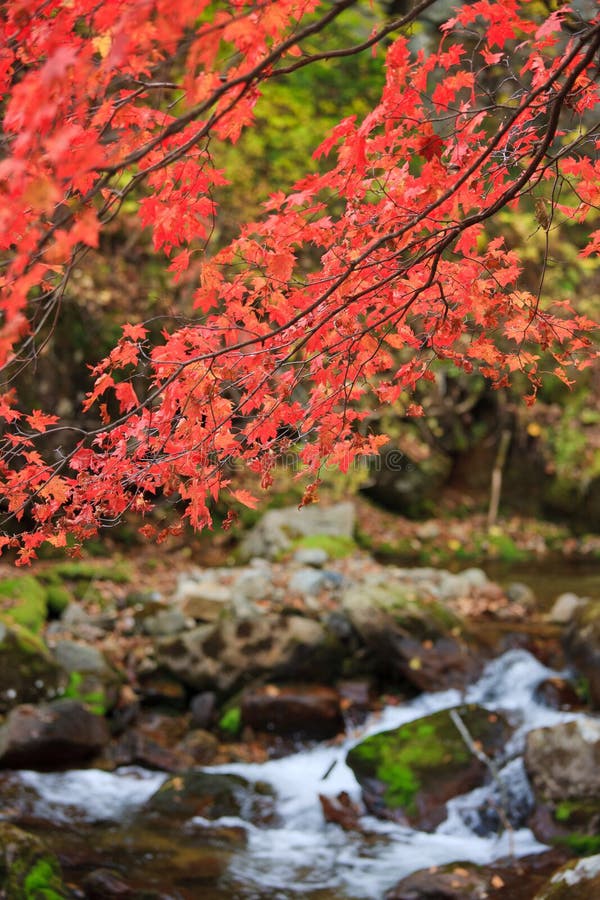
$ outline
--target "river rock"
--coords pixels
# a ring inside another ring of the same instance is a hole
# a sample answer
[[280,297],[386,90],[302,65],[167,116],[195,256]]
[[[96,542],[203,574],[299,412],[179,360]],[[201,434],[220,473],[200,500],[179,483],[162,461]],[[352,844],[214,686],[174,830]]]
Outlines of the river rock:
[[53,655],[56,661],[68,675],[69,679],[65,693],[69,698],[77,700],[89,706],[92,711],[102,714],[112,709],[118,700],[121,678],[108,662],[103,653],[93,646],[69,640],[57,641],[53,649]]
[[309,596],[316,595],[331,583],[327,572],[313,567],[303,567],[292,573],[288,583],[288,590],[292,593],[298,593],[305,596]]
[[564,635],[563,644],[567,657],[571,663],[588,681],[590,699],[594,709],[600,709],[600,600],[593,600],[577,608],[570,623]]
[[[348,752],[347,761],[361,786],[366,807],[374,815],[432,832],[446,817],[446,801],[483,784],[489,773],[486,766],[466,743],[452,718],[451,710],[444,710],[392,730],[373,735],[360,742]],[[457,707],[454,714],[459,716],[475,746],[492,759],[499,755],[512,732],[505,719],[476,705]]]
[[268,511],[243,539],[240,549],[241,558],[263,557],[269,559],[275,559],[292,548],[295,539],[312,535],[326,535],[335,537],[352,538],[355,524],[355,507],[350,501],[328,506],[314,505],[300,508],[292,507]]
[[531,731],[526,738],[525,764],[538,804],[530,825],[539,840],[563,843],[578,851],[600,845],[600,839],[595,837],[600,830],[600,720],[587,716],[574,721]]
[[558,677],[554,677],[546,679],[539,684],[535,692],[535,700],[540,703],[554,709],[567,711],[572,710],[579,710],[583,708],[584,704],[574,685],[568,680]]
[[51,699],[65,684],[67,679],[65,674],[54,660],[42,639],[25,628],[19,625],[0,620],[0,714],[22,703],[37,702]]
[[239,621],[225,620],[216,624],[200,626],[175,638],[165,638],[157,642],[157,661],[193,690],[215,690],[222,693],[231,693],[259,677],[290,680],[320,680],[338,672],[341,654],[339,642],[320,623],[300,616],[265,615],[254,619]]
[[596,900],[600,895],[600,855],[597,854],[577,861],[569,861],[554,874],[546,885],[535,896],[534,900]]
[[184,616],[198,621],[211,622],[217,621],[221,616],[231,608],[232,592],[229,587],[220,583],[217,578],[207,573],[199,572],[195,575],[185,574],[179,577],[176,591],[173,599]]
[[490,876],[474,864],[461,862],[448,865],[432,870],[417,871],[403,879],[392,889],[385,893],[385,900],[485,900],[490,897]]
[[530,778],[537,793],[545,799],[556,801],[586,797],[597,797],[600,801],[600,720],[586,716],[572,722],[567,722],[529,732],[526,740],[525,763]]
[[227,816],[241,817],[246,821],[256,824],[271,822],[274,816],[274,797],[272,789],[263,783],[253,784],[241,776],[192,770],[168,779],[148,801],[140,812],[140,816],[144,822],[150,822],[154,828],[157,821],[163,822],[168,829],[172,828],[173,821],[186,821],[195,817],[214,820]]
[[190,703],[191,724],[193,728],[205,729],[210,727],[215,718],[217,706],[217,699],[215,693],[210,691],[206,691],[198,694],[193,697]]
[[328,552],[324,549],[320,547],[300,547],[294,554],[294,561],[303,566],[311,566],[315,568],[321,568],[326,564],[329,558]]
[[0,822],[0,892],[2,897],[27,900],[43,900],[65,900],[73,896],[64,884],[57,859],[48,851],[44,843],[38,838],[6,822]]
[[485,900],[531,900],[535,892],[546,883],[549,876],[564,862],[565,856],[563,851],[552,850],[545,853],[538,853],[526,857],[501,859],[482,867],[467,861],[454,863],[415,872],[403,879],[385,894],[385,900]]
[[587,601],[576,594],[572,592],[566,592],[557,597],[550,611],[547,616],[548,620],[556,624],[566,624],[570,622],[576,613]]
[[381,675],[404,678],[420,690],[428,691],[463,686],[478,673],[479,663],[462,637],[463,622],[441,602],[433,599],[413,584],[405,585],[401,582],[389,580],[387,584],[366,582],[349,588],[342,596],[342,608],[354,628],[371,652],[375,668]]
[[0,766],[4,768],[28,768],[46,770],[80,763],[94,756],[108,743],[110,736],[108,727],[104,719],[92,713],[82,704],[72,700],[60,700],[39,706],[23,705],[11,710],[4,725],[0,726]]
[[208,765],[214,760],[217,755],[219,747],[219,743],[216,737],[208,731],[196,727],[188,732],[178,746],[177,749],[180,753],[188,755],[193,761],[193,765]]
[[246,690],[242,696],[241,707],[242,723],[260,731],[266,731],[278,735],[288,735],[299,738],[327,739],[343,731],[344,727],[339,694],[334,689],[319,685],[286,685],[278,686],[270,684],[263,687]]

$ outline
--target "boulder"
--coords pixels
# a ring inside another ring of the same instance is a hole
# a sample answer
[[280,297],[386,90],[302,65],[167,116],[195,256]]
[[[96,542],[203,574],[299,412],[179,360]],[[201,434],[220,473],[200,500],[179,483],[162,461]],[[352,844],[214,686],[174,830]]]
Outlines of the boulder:
[[0,620],[0,713],[5,712],[17,705],[24,703],[44,701],[53,698],[67,681],[67,677],[53,658],[43,640],[26,628],[6,620]]
[[575,611],[563,639],[563,645],[569,662],[588,680],[590,700],[594,708],[600,709],[600,600],[595,600],[578,607]]
[[600,720],[587,716],[574,721],[531,731],[526,738],[525,765],[536,796],[537,808],[529,825],[540,840],[566,845],[577,852],[594,850],[600,847]]
[[40,839],[6,822],[0,822],[0,893],[2,897],[27,900],[64,900],[73,896],[64,884],[58,862]]
[[249,689],[244,692],[241,702],[241,715],[242,723],[258,731],[266,731],[278,735],[288,735],[297,738],[327,739],[343,731],[344,725],[339,694],[334,689],[319,685],[286,685],[278,686],[270,684],[260,688]]
[[64,767],[90,759],[108,743],[110,736],[108,727],[104,719],[93,714],[82,704],[72,700],[58,700],[38,707],[23,705],[13,709],[0,729],[0,768],[28,768],[44,770]]
[[339,642],[318,622],[299,616],[266,615],[242,621],[224,620],[216,624],[199,626],[174,638],[164,638],[157,642],[157,662],[195,691],[215,690],[221,693],[231,693],[261,676],[276,679],[320,680],[337,673],[340,665],[341,653]]
[[487,767],[467,744],[451,715],[459,716],[476,748],[492,759],[500,755],[512,731],[503,717],[477,706],[469,705],[450,710],[445,710],[409,723],[398,728],[371,736],[360,742],[348,752],[347,763],[353,771],[362,789],[365,805],[372,814],[431,832],[446,818],[446,801],[483,784],[489,773]]
[[314,505],[300,508],[290,507],[268,511],[257,524],[248,533],[243,540],[240,549],[241,558],[263,557],[269,559],[275,559],[291,549],[296,539],[312,535],[325,535],[352,539],[355,523],[355,509],[353,503],[345,502],[329,506]]
[[416,583],[389,580],[387,584],[366,582],[349,588],[342,596],[342,608],[355,630],[372,653],[375,669],[384,676],[401,677],[419,689],[428,691],[463,686],[478,673],[479,663],[462,637],[464,630],[462,620],[442,602],[433,598]]

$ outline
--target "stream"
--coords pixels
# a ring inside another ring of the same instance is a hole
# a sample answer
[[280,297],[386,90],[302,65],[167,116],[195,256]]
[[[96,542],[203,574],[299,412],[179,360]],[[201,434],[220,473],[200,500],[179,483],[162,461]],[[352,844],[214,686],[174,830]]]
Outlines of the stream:
[[[160,896],[180,900],[238,898],[242,900],[290,900],[299,896],[323,900],[378,899],[402,877],[425,867],[466,860],[484,865],[507,855],[524,856],[545,850],[526,827],[500,832],[489,821],[489,801],[501,790],[497,782],[449,801],[447,819],[431,834],[365,816],[360,820],[365,833],[343,831],[338,825],[325,823],[318,795],[336,796],[343,790],[357,801],[361,794],[353,774],[345,764],[346,751],[361,737],[394,727],[465,701],[482,704],[491,711],[503,711],[516,728],[501,762],[502,802],[526,814],[532,799],[520,756],[527,730],[576,718],[576,714],[559,712],[536,702],[535,691],[540,682],[557,674],[523,650],[512,650],[488,664],[479,680],[462,693],[456,690],[421,695],[413,701],[385,709],[336,745],[323,745],[262,764],[231,764],[206,769],[211,772],[240,774],[250,781],[268,782],[276,792],[277,820],[259,827],[230,816],[210,823],[196,816],[163,838],[179,853],[183,844],[206,854],[206,827],[246,833],[246,840],[228,848],[225,857],[213,842],[210,854],[219,857],[219,865],[207,864],[202,872],[190,873],[190,884],[169,875],[168,850],[161,844],[157,857],[163,854],[164,875],[160,878],[152,850],[140,854],[138,845],[118,837],[119,847],[100,865],[114,866],[146,888],[164,891]],[[139,829],[145,803],[168,776],[130,767],[110,773],[97,770],[78,770],[61,773],[18,772],[11,775],[14,790],[26,790],[34,797],[30,811],[32,821],[58,824],[101,847],[105,836],[135,817]],[[47,828],[38,830],[60,855],[66,843],[76,868],[75,835],[66,836]]]

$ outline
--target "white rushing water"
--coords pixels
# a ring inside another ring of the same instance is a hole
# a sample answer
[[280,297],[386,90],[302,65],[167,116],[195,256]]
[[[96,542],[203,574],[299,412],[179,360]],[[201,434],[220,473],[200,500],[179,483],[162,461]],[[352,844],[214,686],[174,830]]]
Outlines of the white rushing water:
[[[430,866],[467,860],[484,865],[509,854],[520,856],[544,850],[527,828],[492,832],[480,815],[498,785],[481,788],[449,802],[447,819],[432,835],[365,816],[361,821],[366,834],[344,832],[339,826],[325,823],[318,795],[337,796],[342,790],[358,801],[361,791],[345,760],[349,748],[364,736],[393,728],[425,715],[466,702],[482,704],[491,710],[505,712],[516,730],[507,749],[506,765],[499,775],[503,782],[503,800],[517,805],[530,803],[530,791],[520,757],[526,731],[577,717],[573,714],[558,712],[535,702],[535,690],[542,680],[556,675],[524,650],[512,650],[488,665],[480,679],[463,693],[455,690],[423,695],[404,705],[389,707],[336,747],[323,745],[263,764],[233,764],[209,768],[214,772],[239,774],[251,781],[269,782],[277,793],[278,826],[260,828],[246,824],[248,839],[246,848],[235,853],[228,875],[232,882],[252,886],[274,898],[302,896],[318,889],[330,889],[339,897],[380,900],[386,889],[411,872]],[[19,777],[39,794],[43,802],[56,810],[77,807],[88,820],[118,821],[124,814],[142,806],[167,776],[130,768],[113,773],[85,770],[56,774],[22,772]],[[191,821],[190,826],[204,826],[204,820]]]

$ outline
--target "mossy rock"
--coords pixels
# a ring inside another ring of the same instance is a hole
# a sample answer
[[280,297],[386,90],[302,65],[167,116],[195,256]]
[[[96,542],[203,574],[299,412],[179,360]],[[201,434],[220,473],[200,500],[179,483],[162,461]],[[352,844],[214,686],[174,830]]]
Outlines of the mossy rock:
[[30,575],[24,575],[12,578],[0,580],[0,610],[14,622],[35,632],[40,631],[47,617],[48,610],[46,589],[36,578]]
[[452,718],[452,711],[459,716],[476,746],[492,759],[502,750],[512,731],[503,717],[475,705],[466,705],[452,710],[445,710],[409,723],[398,728],[369,737],[359,743],[348,753],[347,762],[361,785],[366,806],[374,815],[412,825],[426,831],[433,831],[446,817],[446,801],[482,784],[488,774],[487,767],[468,746]]
[[37,635],[6,617],[0,617],[0,712],[5,712],[15,706],[24,703],[33,703],[49,699],[57,694],[66,681],[66,677],[59,666],[53,659],[43,640]]
[[49,853],[40,839],[3,821],[0,825],[0,888],[3,892],[2,896],[15,900],[64,900],[72,896],[64,884],[58,862],[54,856]]

